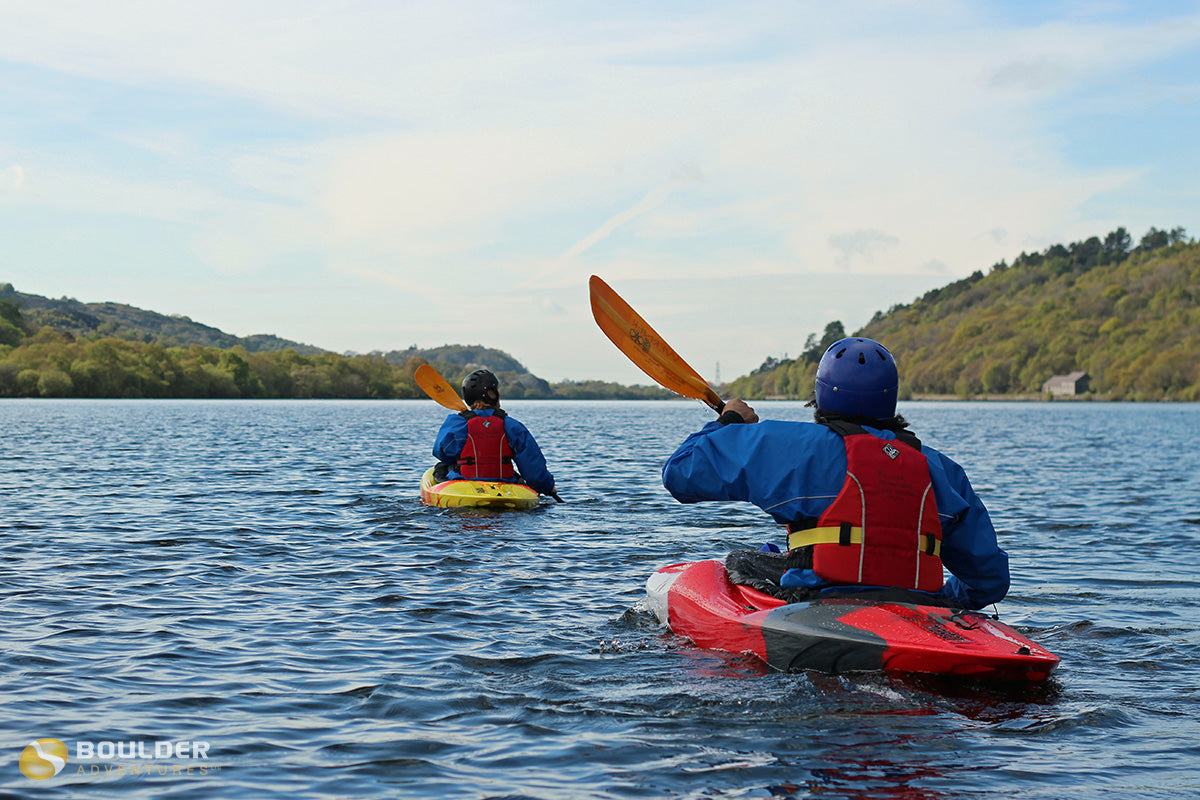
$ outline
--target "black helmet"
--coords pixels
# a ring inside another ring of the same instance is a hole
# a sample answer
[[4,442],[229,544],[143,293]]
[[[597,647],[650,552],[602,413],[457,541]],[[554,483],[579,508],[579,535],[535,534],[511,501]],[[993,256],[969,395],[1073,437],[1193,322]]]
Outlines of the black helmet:
[[499,385],[496,376],[490,371],[486,369],[480,369],[471,373],[464,378],[462,384],[462,397],[469,407],[479,400],[484,399],[489,391],[495,391],[498,399],[499,393]]

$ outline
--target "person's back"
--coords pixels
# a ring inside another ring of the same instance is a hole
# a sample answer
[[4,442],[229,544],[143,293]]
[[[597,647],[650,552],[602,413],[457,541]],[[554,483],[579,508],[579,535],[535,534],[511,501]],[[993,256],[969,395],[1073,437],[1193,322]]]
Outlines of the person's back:
[[462,396],[469,409],[448,416],[442,425],[435,440],[432,454],[439,460],[434,474],[437,480],[462,478],[485,481],[523,482],[542,494],[555,496],[555,479],[548,469],[540,447],[524,425],[501,409],[498,380],[491,371],[480,369],[463,378]]
[[[823,357],[817,374],[815,423],[760,421],[752,409],[741,400],[729,400],[721,417],[688,438],[663,467],[663,484],[679,501],[744,500],[757,505],[789,529],[787,556],[781,559],[779,582],[784,589],[814,592],[848,586],[883,586],[930,593],[954,605],[979,608],[1003,598],[1009,586],[1007,555],[999,548],[989,515],[958,463],[918,441],[895,411],[898,382],[894,359],[882,344],[853,337],[834,344]],[[943,565],[952,575],[943,585]]]

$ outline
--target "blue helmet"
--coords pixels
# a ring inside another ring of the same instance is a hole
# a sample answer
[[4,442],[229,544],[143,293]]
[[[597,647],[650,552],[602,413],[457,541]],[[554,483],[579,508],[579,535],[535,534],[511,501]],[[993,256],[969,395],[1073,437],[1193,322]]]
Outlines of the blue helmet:
[[874,420],[887,420],[895,416],[898,386],[898,371],[892,354],[881,344],[871,339],[852,337],[839,340],[829,347],[819,362],[816,378],[816,402],[818,409],[848,416],[859,416]]

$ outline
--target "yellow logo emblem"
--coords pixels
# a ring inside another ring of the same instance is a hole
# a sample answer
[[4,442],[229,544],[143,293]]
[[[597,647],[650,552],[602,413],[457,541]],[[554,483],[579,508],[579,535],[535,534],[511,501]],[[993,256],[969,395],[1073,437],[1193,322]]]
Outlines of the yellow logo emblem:
[[21,771],[26,777],[36,780],[48,779],[58,774],[66,765],[68,754],[68,747],[61,741],[54,738],[43,738],[31,742],[22,752],[19,759],[19,766]]

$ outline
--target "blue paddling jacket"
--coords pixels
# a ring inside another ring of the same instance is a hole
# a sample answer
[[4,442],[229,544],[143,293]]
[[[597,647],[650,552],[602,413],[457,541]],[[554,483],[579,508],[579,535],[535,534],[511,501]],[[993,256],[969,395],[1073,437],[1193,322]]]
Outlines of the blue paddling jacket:
[[[512,458],[521,477],[530,487],[542,494],[549,494],[554,491],[555,483],[554,477],[548,470],[545,458],[537,443],[525,426],[510,415],[504,417],[504,431],[513,454]],[[464,477],[455,468],[468,437],[468,420],[455,412],[446,418],[437,435],[433,448],[434,458],[451,465],[447,478],[456,479]],[[474,412],[481,417],[494,415],[494,409],[481,409]]]
[[[766,420],[751,424],[723,425],[716,419],[688,437],[663,466],[663,484],[679,502],[690,503],[708,500],[747,501],[765,511],[782,524],[818,519],[840,492],[846,477],[847,458],[842,437],[825,426],[815,423]],[[959,464],[924,444],[920,451],[926,456],[942,529],[941,560],[951,575],[936,595],[950,600],[955,606],[977,609],[1001,600],[1007,594],[1010,580],[1007,554],[999,547],[990,516]],[[867,427],[866,432],[884,439],[895,439],[894,432]],[[806,577],[806,585],[823,585],[815,574]]]

